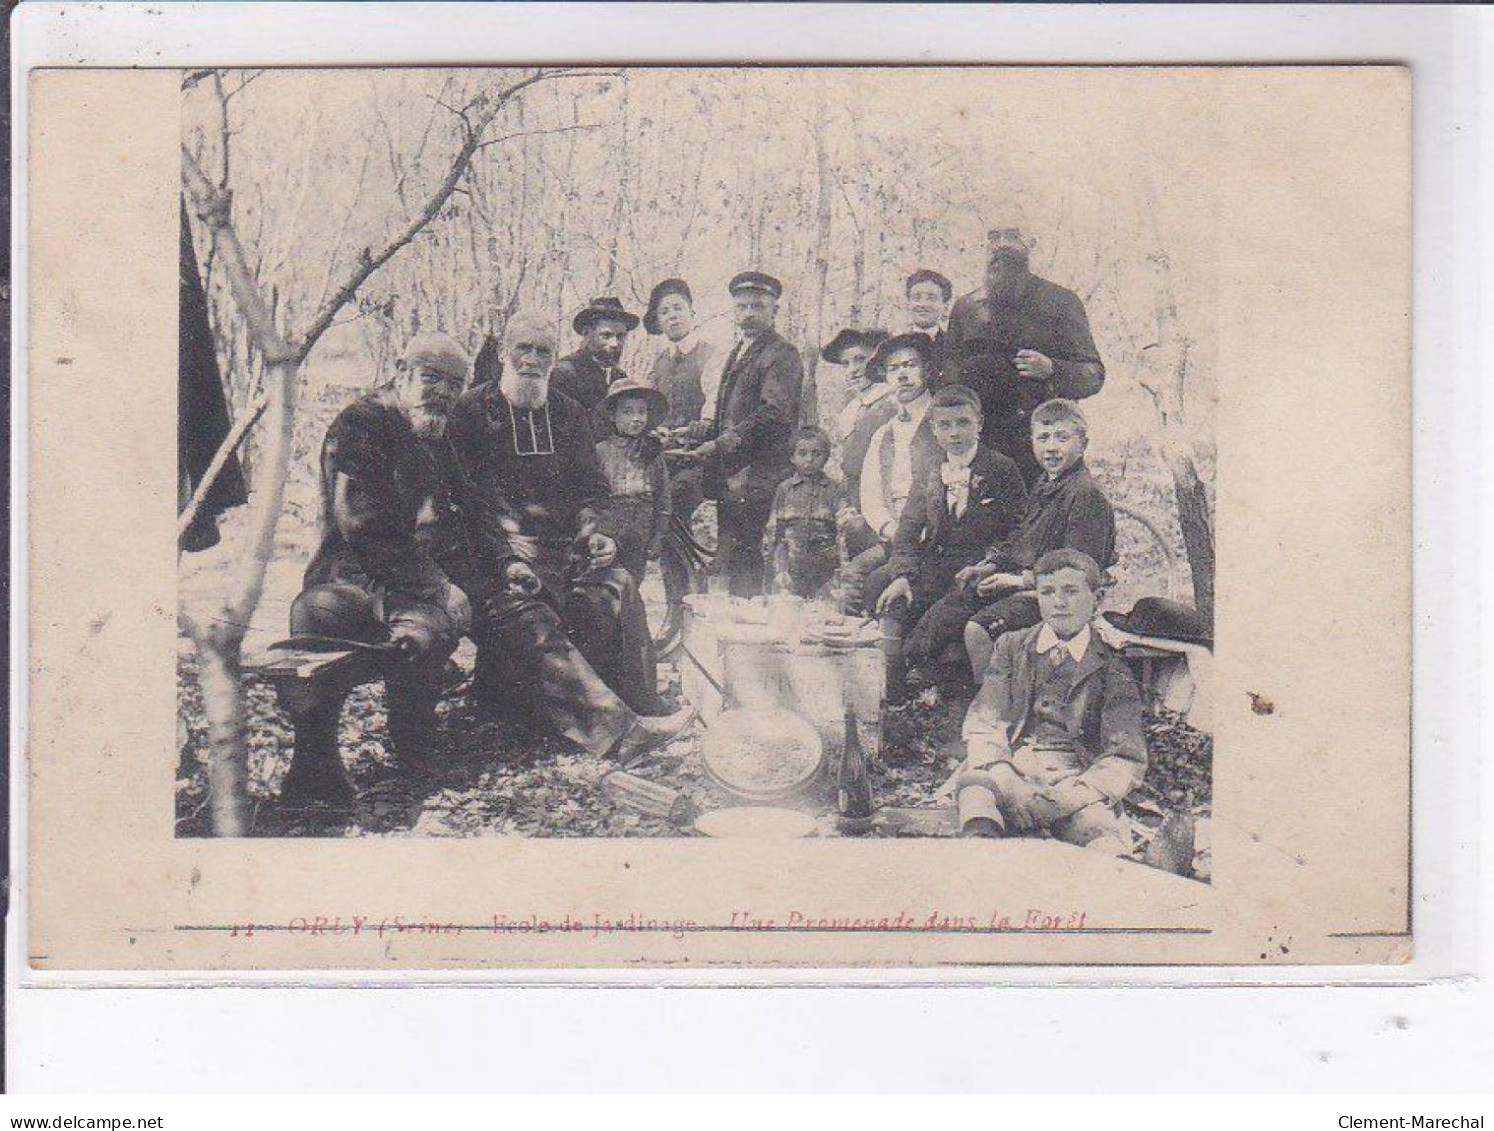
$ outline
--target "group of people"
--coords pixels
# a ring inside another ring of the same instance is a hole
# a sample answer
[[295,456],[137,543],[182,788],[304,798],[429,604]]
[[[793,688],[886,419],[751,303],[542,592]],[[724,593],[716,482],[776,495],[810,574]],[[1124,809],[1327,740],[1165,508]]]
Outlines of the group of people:
[[[833,594],[850,610],[882,619],[889,703],[907,697],[909,664],[967,663],[980,687],[965,726],[970,749],[961,788],[990,788],[998,803],[989,820],[1009,833],[1042,828],[1080,844],[1116,840],[1117,804],[1145,768],[1138,692],[1120,659],[1088,628],[1117,549],[1113,508],[1084,463],[1088,424],[1077,402],[1099,391],[1105,374],[1079,297],[1030,271],[1031,241],[1016,228],[991,231],[983,284],[957,300],[946,275],[921,267],[906,278],[906,329],[845,328],[821,349],[822,360],[843,370],[849,400],[828,429],[802,425],[803,359],[775,327],[783,284],[759,270],[731,278],[734,337],[724,349],[699,336],[690,285],[675,277],[657,284],[641,317],[615,298],[596,298],[572,319],[580,348],[558,360],[553,326],[518,313],[472,365],[456,340],[425,333],[406,344],[392,396],[363,397],[331,424],[321,454],[323,537],[291,613],[293,632],[388,642],[388,735],[398,761],[420,771],[436,757],[435,708],[447,659],[463,634],[478,648],[473,687],[479,704],[624,763],[681,732],[690,710],[669,711],[657,696],[651,640],[638,590],[649,561],[663,557],[671,524],[713,499],[719,536],[714,567],[737,596],[776,588],[808,596]],[[296,753],[282,796],[343,804],[353,796],[335,744],[341,692],[330,690],[296,719]],[[644,380],[620,369],[625,341],[638,326],[666,341]]]

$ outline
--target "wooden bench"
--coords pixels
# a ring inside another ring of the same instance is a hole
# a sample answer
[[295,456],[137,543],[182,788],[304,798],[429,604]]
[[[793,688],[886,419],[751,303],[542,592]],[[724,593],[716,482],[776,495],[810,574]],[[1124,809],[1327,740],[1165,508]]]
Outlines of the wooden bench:
[[279,650],[244,658],[243,669],[246,675],[270,684],[275,690],[280,707],[294,723],[309,708],[319,702],[325,702],[328,695],[346,694],[359,686],[383,678],[376,658],[365,652],[313,652],[301,650]]

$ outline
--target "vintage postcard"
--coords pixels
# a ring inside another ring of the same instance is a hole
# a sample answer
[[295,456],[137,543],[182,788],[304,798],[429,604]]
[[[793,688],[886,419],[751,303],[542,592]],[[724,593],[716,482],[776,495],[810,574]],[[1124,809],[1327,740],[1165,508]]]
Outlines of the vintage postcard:
[[1410,72],[1396,67],[648,67],[593,64],[503,68],[44,70],[29,77],[30,963],[41,970],[411,969],[1400,963],[1410,957]]

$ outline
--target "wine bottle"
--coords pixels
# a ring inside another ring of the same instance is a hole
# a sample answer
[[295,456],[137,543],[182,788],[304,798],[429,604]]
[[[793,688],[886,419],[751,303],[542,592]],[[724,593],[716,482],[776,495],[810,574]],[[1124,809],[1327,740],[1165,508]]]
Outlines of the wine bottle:
[[838,774],[837,809],[843,827],[850,831],[858,831],[869,823],[873,813],[871,789],[866,760],[859,738],[857,718],[853,708],[848,708],[845,715],[845,736]]

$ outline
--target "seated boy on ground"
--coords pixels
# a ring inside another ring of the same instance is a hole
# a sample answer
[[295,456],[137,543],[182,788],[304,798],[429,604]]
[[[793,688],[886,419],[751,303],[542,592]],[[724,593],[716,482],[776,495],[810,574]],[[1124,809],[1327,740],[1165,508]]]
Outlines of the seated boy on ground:
[[966,386],[954,384],[937,392],[928,410],[932,431],[944,458],[928,466],[904,506],[894,538],[891,559],[868,577],[867,595],[882,623],[887,662],[887,699],[894,704],[907,698],[907,663],[939,658],[943,645],[960,646],[959,623],[947,640],[925,633],[921,618],[949,591],[960,571],[979,560],[986,547],[1009,538],[1023,509],[1026,491],[1014,461],[979,442],[983,419],[977,394]]
[[837,538],[837,514],[841,506],[841,489],[823,470],[830,455],[829,435],[817,427],[803,427],[796,433],[790,458],[794,472],[777,486],[764,536],[763,549],[765,564],[776,590],[810,598],[822,595],[841,563]]
[[1099,567],[1088,555],[1064,548],[1044,555],[1034,566],[1040,624],[998,637],[978,694],[969,709],[962,731],[968,757],[947,785],[960,800],[962,831],[968,835],[1008,836],[1047,833],[1056,839],[1118,855],[1130,854],[1128,824],[1119,803],[1142,780],[1147,764],[1140,693],[1125,663],[1091,628],[1102,583]]
[[1030,420],[1034,454],[1044,474],[1030,493],[1015,536],[1008,544],[993,547],[980,563],[962,572],[959,590],[950,600],[962,604],[959,613],[969,618],[962,632],[972,671],[977,677],[985,670],[995,639],[1005,632],[1031,627],[1039,622],[1033,567],[1041,556],[1058,549],[1076,550],[1088,556],[1105,572],[1116,562],[1116,528],[1113,506],[1083,460],[1088,441],[1086,419],[1074,401],[1053,398],[1035,409]]

